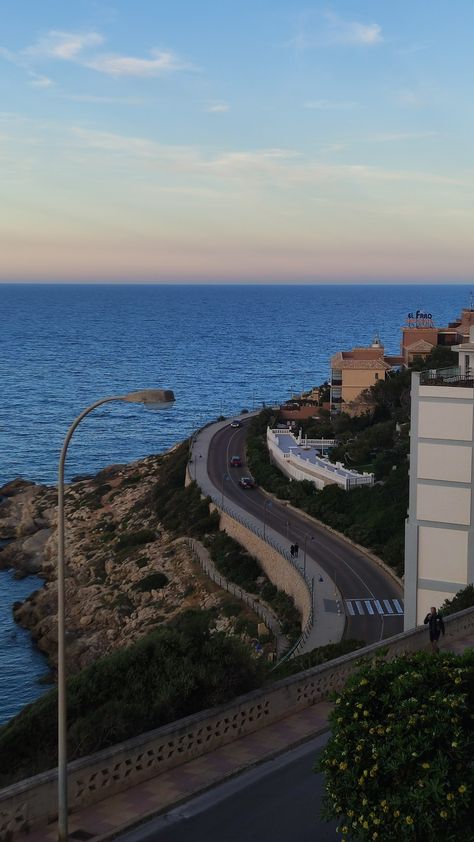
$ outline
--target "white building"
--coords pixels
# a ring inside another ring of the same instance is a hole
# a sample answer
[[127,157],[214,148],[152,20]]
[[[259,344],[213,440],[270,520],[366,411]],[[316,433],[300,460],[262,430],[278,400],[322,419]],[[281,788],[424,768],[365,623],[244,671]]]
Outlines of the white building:
[[421,623],[432,605],[439,607],[448,598],[474,580],[474,379],[474,328],[471,326],[470,341],[451,349],[459,355],[459,367],[412,374],[412,392],[409,511],[406,526],[405,561],[405,630]]
[[275,429],[267,428],[267,442],[271,459],[287,477],[298,480],[310,480],[319,490],[329,484],[336,484],[346,490],[363,485],[374,485],[374,474],[362,473],[345,468],[340,461],[334,464],[320,454],[326,448],[335,444],[334,440],[301,438],[301,433],[297,438],[286,429]]

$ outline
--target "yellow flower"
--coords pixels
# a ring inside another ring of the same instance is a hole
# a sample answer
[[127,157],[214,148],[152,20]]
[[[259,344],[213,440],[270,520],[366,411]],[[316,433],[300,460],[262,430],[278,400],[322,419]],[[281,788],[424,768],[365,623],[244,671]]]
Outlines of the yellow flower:
[[467,789],[465,785],[460,785],[458,788],[458,792],[462,794],[466,792],[466,788]]
[[456,677],[454,682],[455,684],[459,684],[462,683],[462,679],[460,677]]
[[364,678],[363,677],[359,683],[359,686],[363,686],[367,684],[369,684],[368,683],[367,679]]
[[369,716],[369,712],[368,710],[364,710],[363,713],[364,716],[367,717]]
[[451,745],[453,748],[457,748],[458,747],[458,743],[454,741],[451,744]]
[[412,825],[414,822],[413,818],[409,815],[405,817],[405,820],[408,825]]
[[363,822],[363,827],[364,829],[368,829],[368,822],[366,821]]
[[428,762],[424,762],[422,765],[422,768],[427,769],[431,768],[430,767],[430,764]]
[[343,770],[347,769],[348,764],[347,763],[346,761],[339,763],[339,769],[343,771]]
[[378,833],[376,830],[372,835],[372,839],[375,840],[378,838]]
[[398,817],[400,816],[400,812],[399,810],[395,810],[394,813],[394,817]]
[[454,797],[452,793],[448,793],[447,796],[446,795],[448,801],[452,801]]
[[448,814],[445,810],[441,810],[440,813],[441,818],[446,819],[448,818]]

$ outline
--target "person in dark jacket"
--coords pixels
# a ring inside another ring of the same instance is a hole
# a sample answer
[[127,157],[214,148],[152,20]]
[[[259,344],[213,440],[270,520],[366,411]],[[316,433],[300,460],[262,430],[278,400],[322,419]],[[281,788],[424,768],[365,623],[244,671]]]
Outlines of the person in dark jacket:
[[439,652],[439,648],[438,643],[441,631],[444,637],[445,632],[445,628],[442,616],[436,609],[435,607],[431,607],[430,611],[426,616],[423,623],[429,625],[429,632],[431,644],[433,651],[437,653]]

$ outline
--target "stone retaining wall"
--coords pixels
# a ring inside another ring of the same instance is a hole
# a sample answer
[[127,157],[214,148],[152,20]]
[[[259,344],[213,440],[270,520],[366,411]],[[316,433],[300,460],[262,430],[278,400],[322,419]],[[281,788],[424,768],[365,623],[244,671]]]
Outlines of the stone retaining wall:
[[243,525],[221,510],[220,515],[220,529],[224,530],[253,555],[257,557],[265,573],[272,583],[294,599],[295,604],[302,616],[302,628],[304,628],[311,614],[311,593],[301,574],[281,554]]
[[[230,704],[196,714],[71,763],[68,776],[69,804],[72,811],[120,792],[198,756],[205,754],[241,736],[257,730],[318,702],[328,699],[332,691],[341,689],[362,658],[378,655],[390,659],[405,653],[427,648],[427,630],[420,627],[285,679],[235,699]],[[0,792],[0,842],[8,842],[17,833],[43,826],[55,819],[57,812],[57,772],[52,770],[12,785]],[[474,607],[445,618],[447,638],[455,639],[474,633]]]

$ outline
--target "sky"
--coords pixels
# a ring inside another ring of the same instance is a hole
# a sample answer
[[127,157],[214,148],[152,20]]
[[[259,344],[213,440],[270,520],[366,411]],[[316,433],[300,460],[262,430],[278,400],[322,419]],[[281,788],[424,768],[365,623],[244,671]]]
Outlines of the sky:
[[471,283],[474,253],[473,66],[474,3],[470,0],[372,0],[300,3],[296,0],[35,0],[4,1],[0,37],[0,281],[106,282]]

